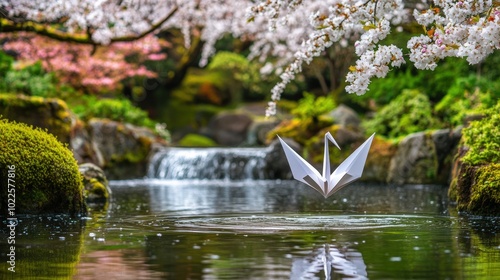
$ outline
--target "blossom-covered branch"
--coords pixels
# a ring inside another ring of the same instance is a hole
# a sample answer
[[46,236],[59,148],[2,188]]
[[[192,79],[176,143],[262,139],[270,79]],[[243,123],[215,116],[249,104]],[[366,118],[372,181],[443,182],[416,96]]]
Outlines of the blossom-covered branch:
[[[204,43],[200,65],[204,66],[215,51],[215,43],[227,34],[252,42],[249,57],[265,63],[261,73],[280,75],[282,81],[273,88],[268,115],[275,114],[275,104],[288,83],[315,57],[321,56],[334,44],[346,45],[353,44],[358,59],[350,68],[346,78],[347,84],[346,91],[350,93],[363,94],[368,90],[371,79],[385,77],[390,69],[402,65],[406,57],[420,69],[435,69],[439,60],[448,57],[463,57],[470,63],[477,63],[500,47],[500,2],[496,0],[423,0],[418,1],[382,0],[262,0],[259,4],[252,0],[196,0],[94,1],[90,0],[76,1],[0,0],[0,11],[4,20],[32,22],[41,24],[54,23],[58,29],[71,34],[90,34],[93,42],[103,44],[129,36],[137,36],[149,30],[179,29],[183,32],[186,46],[190,44],[191,33],[197,32]],[[423,27],[423,33],[413,36],[405,46],[385,45],[381,43],[393,30],[406,21],[415,21]],[[157,29],[158,19],[166,19]]]

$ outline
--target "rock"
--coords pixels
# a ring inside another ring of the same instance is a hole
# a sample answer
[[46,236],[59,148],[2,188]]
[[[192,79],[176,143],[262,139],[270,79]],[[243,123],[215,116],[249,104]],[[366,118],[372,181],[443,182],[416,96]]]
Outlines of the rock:
[[208,125],[209,136],[216,141],[219,145],[224,146],[237,146],[242,144],[246,140],[247,136],[247,132],[253,120],[246,114],[232,113],[224,113],[217,115],[212,119],[211,119]]
[[94,163],[98,164],[97,155],[92,146],[90,136],[87,130],[86,125],[84,122],[76,118],[73,118],[71,132],[71,136],[69,145],[71,149],[76,160],[80,163]]
[[279,123],[279,121],[273,120],[262,120],[258,121],[254,121],[249,127],[247,135],[246,144],[250,146],[258,146],[265,145],[267,138],[267,134],[276,127]]
[[77,163],[70,150],[51,134],[39,128],[34,128],[22,123],[17,123],[0,120],[0,167],[1,173],[0,188],[5,191],[0,192],[0,209],[7,211],[7,193],[14,193],[8,189],[15,191],[15,214],[68,214],[75,215],[86,214],[87,210],[82,191],[83,187]]
[[452,179],[450,185],[448,193],[451,201],[456,201],[457,209],[475,215],[499,216],[500,212],[500,154],[499,150],[500,144],[500,116],[498,113],[500,109],[500,102],[494,107],[484,111],[484,116],[468,123],[466,127],[461,132],[465,135],[461,140],[454,159]]
[[457,150],[457,146],[461,138],[461,127],[455,130],[445,129],[434,131],[431,136],[434,143],[436,154],[438,166],[437,167],[437,174],[436,183],[448,184],[450,179],[453,159],[455,155]]
[[[264,171],[268,178],[283,179],[293,179],[292,173],[284,152],[280,142],[277,138],[269,145],[265,159],[266,165],[265,163]],[[299,154],[303,153],[302,152],[302,147],[298,143],[293,140],[289,138],[282,138],[291,148]]]
[[375,137],[372,143],[363,172],[362,176],[360,179],[361,181],[370,182],[375,182],[384,183],[387,181],[388,171],[390,168],[391,161],[395,154],[397,150],[397,145],[393,144],[388,141],[378,137]]
[[392,158],[387,179],[387,182],[399,184],[418,184],[433,183],[436,176],[438,166],[436,153],[433,140],[431,135],[421,132],[411,134],[402,140],[398,145],[397,151],[394,157]]
[[387,179],[388,182],[402,184],[408,183],[409,184],[445,184],[449,181],[451,169],[451,159],[460,137],[460,131],[443,130],[439,130],[431,133],[420,132],[409,135],[401,141],[398,145],[397,151],[391,162]]
[[358,115],[354,110],[349,107],[345,105],[341,104],[336,108],[329,113],[328,115],[333,118],[335,123],[345,127],[358,128],[361,122],[361,121]]
[[[345,147],[350,146],[353,144],[360,142],[360,144],[365,141],[363,134],[359,132],[352,130],[352,129],[340,126],[335,130],[333,135],[335,140],[339,145],[341,147]],[[324,136],[321,144],[324,145]]]
[[79,166],[79,170],[83,177],[84,191],[84,195],[88,203],[104,203],[108,201],[111,193],[111,189],[109,188],[108,181],[105,174],[103,170],[94,164],[90,163],[85,163],[80,165]]
[[95,155],[96,161],[93,163],[104,169],[108,178],[115,179],[139,178],[146,175],[148,157],[153,149],[154,143],[159,141],[153,132],[149,129],[104,119],[90,119],[87,125],[91,147]]
[[70,139],[71,124],[71,112],[68,108],[65,102],[59,99],[20,95],[8,94],[0,94],[0,115],[7,119],[28,124],[38,128],[46,129],[58,139],[61,143],[69,143]]

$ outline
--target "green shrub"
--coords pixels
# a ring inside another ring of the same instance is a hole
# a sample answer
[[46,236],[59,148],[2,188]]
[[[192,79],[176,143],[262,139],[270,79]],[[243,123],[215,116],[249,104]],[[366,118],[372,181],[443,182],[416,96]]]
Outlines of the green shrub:
[[[83,189],[82,178],[76,161],[71,151],[57,140],[54,136],[38,128],[34,129],[22,123],[9,122],[3,118],[0,122],[0,184],[1,188],[0,197],[0,207],[4,212],[7,208],[8,188],[8,178],[13,179],[9,182],[16,188],[11,186],[10,189],[15,189],[15,214],[36,213],[59,213],[76,214],[85,212],[85,203],[83,199]],[[8,169],[16,170],[10,174],[16,175],[9,175]]]
[[0,76],[3,77],[7,74],[6,73],[12,69],[12,65],[14,61],[13,57],[12,57],[1,51],[0,52]]
[[248,59],[241,55],[236,53],[225,51],[219,51],[212,59],[210,63],[207,67],[208,70],[221,71],[231,76],[235,81],[246,93],[249,99],[262,99],[267,93],[262,86],[263,82],[259,71],[261,67],[255,63],[251,63]]
[[320,96],[316,98],[314,94],[305,92],[303,98],[298,102],[298,106],[290,112],[294,115],[294,116],[302,120],[311,119],[315,120],[320,116],[334,109],[336,105],[332,97],[326,96]]
[[454,126],[463,124],[463,121],[467,114],[473,114],[484,109],[490,108],[494,106],[496,102],[500,97],[500,83],[494,83],[485,78],[481,78],[476,75],[471,75],[464,78],[458,78],[450,87],[447,93],[440,102],[436,104],[435,109],[441,119]]
[[28,95],[46,97],[55,97],[58,91],[57,80],[53,73],[48,73],[44,71],[40,62],[36,63],[17,70],[16,69],[7,71],[4,77],[0,81],[0,90],[5,92],[22,93]]
[[483,111],[484,117],[483,119],[471,122],[470,126],[463,129],[462,134],[463,132],[464,145],[470,148],[462,159],[462,161],[471,165],[476,165],[500,162],[500,102],[497,102],[496,106],[492,108]]
[[178,146],[185,147],[212,147],[217,146],[217,145],[214,140],[204,136],[195,134],[188,134],[185,136],[179,141]]
[[92,118],[105,118],[117,121],[124,122],[139,126],[143,126],[151,128],[155,128],[155,122],[150,119],[146,111],[134,106],[128,99],[120,98],[110,99],[112,98],[98,99],[94,96],[86,96],[82,98],[82,103],[78,105],[73,106],[72,109],[79,117],[85,120],[88,120]]
[[426,95],[417,90],[404,90],[401,94],[388,104],[378,111],[373,119],[368,120],[363,123],[364,128],[368,131],[375,131],[379,135],[383,135],[392,138],[403,136],[416,132],[434,128],[436,124],[436,120],[433,118],[430,101]]

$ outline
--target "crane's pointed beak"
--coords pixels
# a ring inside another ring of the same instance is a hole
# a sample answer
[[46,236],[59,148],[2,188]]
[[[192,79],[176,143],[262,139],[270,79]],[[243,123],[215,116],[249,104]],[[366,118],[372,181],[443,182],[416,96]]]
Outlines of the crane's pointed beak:
[[340,150],[341,149],[338,144],[333,137],[330,132],[328,132],[324,135]]

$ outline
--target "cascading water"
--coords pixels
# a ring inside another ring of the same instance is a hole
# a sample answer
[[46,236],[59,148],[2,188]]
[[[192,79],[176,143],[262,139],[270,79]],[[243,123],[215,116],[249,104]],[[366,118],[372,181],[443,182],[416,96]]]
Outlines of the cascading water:
[[153,157],[149,166],[148,175],[149,178],[178,180],[190,180],[194,179],[209,180],[256,180],[275,179],[272,174],[267,174],[266,170],[270,164],[266,158],[269,149],[263,148],[169,148],[156,153]]

